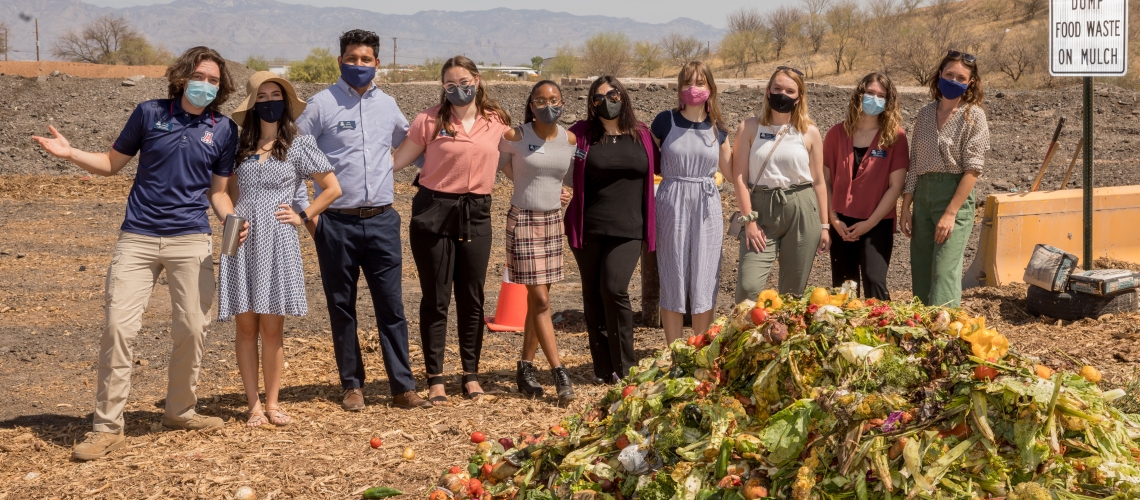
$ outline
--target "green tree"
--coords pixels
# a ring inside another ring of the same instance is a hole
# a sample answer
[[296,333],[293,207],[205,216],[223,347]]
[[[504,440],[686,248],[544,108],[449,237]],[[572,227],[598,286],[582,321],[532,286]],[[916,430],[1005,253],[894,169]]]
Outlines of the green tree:
[[305,59],[291,66],[289,76],[291,80],[318,83],[334,83],[339,77],[339,67],[335,57],[328,48],[314,48]]
[[634,53],[634,60],[638,74],[652,77],[654,72],[659,70],[663,66],[662,55],[662,50],[660,46],[652,42],[644,41],[640,41],[635,44]]
[[547,65],[547,73],[563,77],[568,77],[574,74],[577,70],[579,63],[579,59],[572,46],[565,45],[558,48],[555,55]]
[[269,65],[267,61],[263,56],[257,55],[251,55],[246,59],[245,65],[250,69],[256,71],[269,71]]
[[542,71],[542,69],[544,58],[541,56],[535,56],[530,59],[532,69],[533,68],[536,71]]
[[633,64],[632,44],[627,35],[621,32],[603,31],[590,36],[585,42],[583,48],[583,63],[587,72],[595,76],[610,75],[616,77],[621,75],[629,70]]

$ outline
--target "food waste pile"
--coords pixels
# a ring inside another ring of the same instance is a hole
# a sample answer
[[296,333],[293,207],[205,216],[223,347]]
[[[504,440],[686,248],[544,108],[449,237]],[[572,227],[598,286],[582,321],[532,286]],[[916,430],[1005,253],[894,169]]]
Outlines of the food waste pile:
[[474,451],[466,464],[458,464],[443,473],[429,500],[497,499],[652,500],[857,499],[1031,499],[1140,498],[1140,417],[1113,405],[1130,399],[1122,389],[1101,390],[1099,371],[1087,365],[1077,373],[1057,372],[1015,349],[981,317],[969,317],[959,310],[905,302],[849,299],[850,287],[839,290],[816,288],[801,299],[768,291],[738,305],[729,316],[718,318],[706,332],[676,342],[631,370],[628,377],[588,410],[539,433],[499,438],[473,433]]

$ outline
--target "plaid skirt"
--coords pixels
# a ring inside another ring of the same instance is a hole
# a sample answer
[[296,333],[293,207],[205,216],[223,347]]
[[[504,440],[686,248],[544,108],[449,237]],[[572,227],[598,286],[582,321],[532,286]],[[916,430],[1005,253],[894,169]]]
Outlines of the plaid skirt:
[[514,283],[526,285],[538,285],[558,282],[564,280],[563,263],[563,248],[564,232],[562,211],[558,209],[550,211],[538,211],[524,210],[512,205],[507,215],[506,232],[506,244],[508,279]]

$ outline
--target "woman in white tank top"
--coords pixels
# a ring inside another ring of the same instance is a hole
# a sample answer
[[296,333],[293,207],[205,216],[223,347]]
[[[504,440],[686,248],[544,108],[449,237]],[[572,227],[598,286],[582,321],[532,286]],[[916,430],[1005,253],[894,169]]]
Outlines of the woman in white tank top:
[[736,300],[754,299],[765,286],[772,265],[778,258],[780,265],[778,288],[780,293],[802,294],[805,290],[815,255],[827,251],[830,243],[827,231],[828,198],[823,169],[823,142],[819,130],[809,118],[802,73],[792,68],[779,67],[769,80],[763,108],[759,116],[747,119],[740,125],[734,144],[734,151],[750,153],[733,155],[733,180],[741,215],[740,253]]

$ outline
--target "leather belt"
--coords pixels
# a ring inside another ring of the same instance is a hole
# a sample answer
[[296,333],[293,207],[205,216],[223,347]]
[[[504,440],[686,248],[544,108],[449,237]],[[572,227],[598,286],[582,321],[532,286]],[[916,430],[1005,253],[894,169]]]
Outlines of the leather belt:
[[349,209],[340,209],[330,208],[325,211],[348,215],[356,216],[362,218],[370,218],[374,216],[382,214],[392,208],[392,204],[388,204],[380,207],[364,207]]

